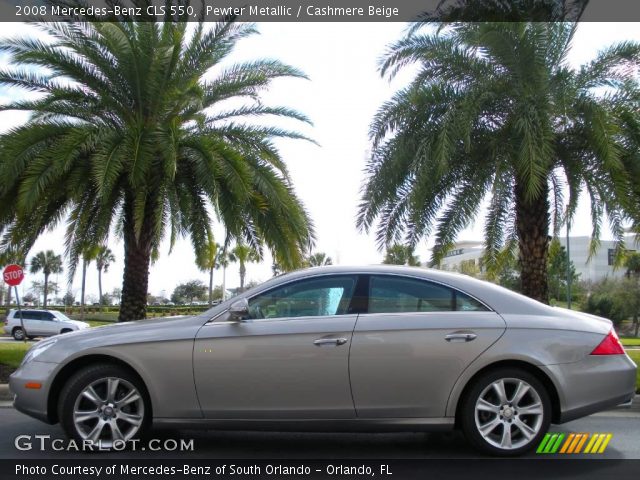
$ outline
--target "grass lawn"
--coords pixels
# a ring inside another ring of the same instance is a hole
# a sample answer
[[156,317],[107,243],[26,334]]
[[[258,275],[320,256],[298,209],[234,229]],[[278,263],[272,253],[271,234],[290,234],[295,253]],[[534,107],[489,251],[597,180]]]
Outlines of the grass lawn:
[[27,350],[31,347],[32,343],[30,342],[25,343],[15,341],[17,342],[4,342],[0,344],[0,363],[16,369],[21,362]]
[[624,347],[625,346],[640,346],[640,338],[634,337],[620,337],[620,340]]

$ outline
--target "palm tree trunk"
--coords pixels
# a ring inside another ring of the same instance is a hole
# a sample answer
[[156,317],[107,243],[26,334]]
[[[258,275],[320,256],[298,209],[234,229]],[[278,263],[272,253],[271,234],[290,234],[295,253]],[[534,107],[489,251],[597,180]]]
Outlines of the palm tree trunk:
[[101,269],[98,269],[98,279],[99,297],[99,304],[102,305],[102,292],[101,273]]
[[87,262],[85,258],[83,256],[82,282],[81,283],[81,308],[80,310],[81,320],[85,320],[85,294],[86,280],[86,276]]
[[244,284],[246,272],[246,268],[244,262],[241,261],[240,264],[240,290],[241,292],[244,291]]
[[149,269],[152,247],[152,227],[150,217],[144,220],[139,237],[136,239],[131,202],[125,199],[125,216],[123,224],[124,250],[124,270],[121,302],[118,321],[123,322],[142,319],[146,318],[147,296]]
[[44,290],[43,307],[46,308],[47,306],[48,286],[48,281],[49,275],[45,273],[44,278]]
[[516,225],[519,242],[519,252],[521,271],[521,290],[524,295],[547,304],[549,303],[549,297],[547,277],[547,261],[549,242],[549,204],[546,189],[535,199],[527,200],[523,188],[516,183],[515,191],[516,203]]
[[8,310],[10,308],[12,297],[11,287],[9,286],[7,286],[6,305]]
[[213,278],[214,270],[213,265],[210,269],[209,276],[209,286],[208,305],[212,307],[213,297]]

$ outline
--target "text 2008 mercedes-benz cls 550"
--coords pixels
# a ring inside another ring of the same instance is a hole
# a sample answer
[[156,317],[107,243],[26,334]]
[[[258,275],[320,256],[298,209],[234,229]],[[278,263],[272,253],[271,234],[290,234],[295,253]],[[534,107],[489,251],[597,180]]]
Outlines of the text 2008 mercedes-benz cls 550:
[[49,423],[60,422],[67,435],[76,440],[99,442],[103,448],[140,436],[152,423],[193,428],[352,431],[444,430],[459,427],[474,446],[489,454],[517,455],[537,445],[551,423],[562,423],[629,401],[634,394],[636,365],[624,352],[609,320],[542,304],[492,284],[461,275],[410,267],[373,266],[369,267],[320,267],[280,276],[194,317],[141,321],[76,332],[41,341],[31,348],[9,382],[18,410]]

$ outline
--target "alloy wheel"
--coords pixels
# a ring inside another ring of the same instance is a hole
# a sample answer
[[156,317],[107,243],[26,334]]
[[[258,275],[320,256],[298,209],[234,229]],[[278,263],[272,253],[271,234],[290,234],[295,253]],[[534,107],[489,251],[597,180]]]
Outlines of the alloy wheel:
[[88,440],[107,448],[113,447],[115,442],[126,442],[135,436],[142,426],[144,417],[144,401],[142,395],[129,381],[116,377],[108,377],[96,380],[83,389],[76,399],[73,411],[73,421],[75,428],[82,439]]
[[477,430],[487,443],[497,448],[507,450],[514,450],[528,445],[540,431],[543,424],[544,414],[544,405],[540,396],[534,387],[525,381],[517,378],[502,378],[492,382],[482,390],[476,401],[474,414]]

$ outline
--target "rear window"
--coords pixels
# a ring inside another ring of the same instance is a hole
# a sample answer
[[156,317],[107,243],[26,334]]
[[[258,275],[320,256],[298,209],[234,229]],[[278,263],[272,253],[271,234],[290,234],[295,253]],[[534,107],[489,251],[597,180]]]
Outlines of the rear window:
[[488,310],[482,303],[469,296],[450,287],[424,280],[394,276],[374,276],[370,278],[369,297],[369,313],[398,313],[421,312],[466,311],[484,311]]

